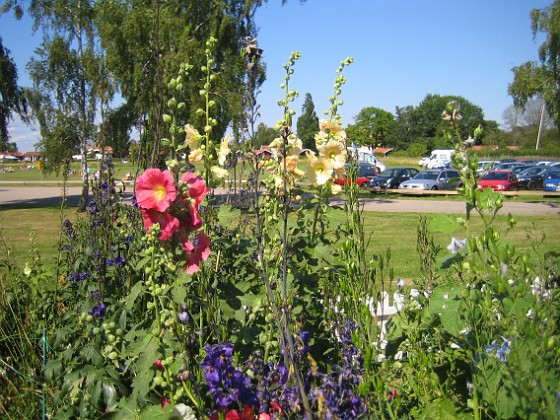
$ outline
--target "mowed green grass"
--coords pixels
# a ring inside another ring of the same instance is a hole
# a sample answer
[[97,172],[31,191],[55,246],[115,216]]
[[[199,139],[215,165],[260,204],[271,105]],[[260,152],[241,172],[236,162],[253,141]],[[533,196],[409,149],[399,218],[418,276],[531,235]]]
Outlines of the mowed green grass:
[[[9,209],[0,211],[0,233],[5,245],[0,251],[0,260],[4,259],[3,254],[9,253],[18,266],[23,267],[30,258],[29,252],[31,248],[29,240],[30,234],[34,232],[36,246],[42,261],[47,265],[53,267],[55,263],[61,222],[65,218],[73,220],[84,215],[67,208],[63,214],[59,208],[51,208]],[[389,248],[391,257],[388,267],[392,269],[394,278],[416,279],[420,277],[420,259],[416,251],[418,218],[418,213],[408,213],[364,212],[363,216],[365,232],[368,240],[367,254],[370,258],[376,255],[386,256]],[[546,252],[560,252],[560,231],[559,227],[560,218],[556,216],[517,216],[518,224],[508,235],[507,239],[512,241],[521,253],[532,254],[533,239],[541,239],[542,234],[546,234],[539,250],[540,255]],[[446,253],[445,247],[451,242],[451,235],[461,239],[465,236],[459,231],[453,234],[434,234],[435,243],[442,248],[442,255]],[[498,216],[497,224],[505,233],[507,216]],[[475,218],[472,227],[474,233],[483,227]],[[429,221],[438,216],[430,214],[426,216]],[[390,272],[385,270],[386,276]]]

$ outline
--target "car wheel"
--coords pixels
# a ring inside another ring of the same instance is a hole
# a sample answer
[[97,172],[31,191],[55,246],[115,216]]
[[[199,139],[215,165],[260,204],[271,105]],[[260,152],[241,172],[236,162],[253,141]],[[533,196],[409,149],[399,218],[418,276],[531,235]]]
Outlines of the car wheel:
[[536,190],[537,188],[537,182],[535,181],[529,181],[527,185],[527,189],[530,190]]
[[438,190],[438,187],[436,186],[434,186],[430,189],[433,190]]

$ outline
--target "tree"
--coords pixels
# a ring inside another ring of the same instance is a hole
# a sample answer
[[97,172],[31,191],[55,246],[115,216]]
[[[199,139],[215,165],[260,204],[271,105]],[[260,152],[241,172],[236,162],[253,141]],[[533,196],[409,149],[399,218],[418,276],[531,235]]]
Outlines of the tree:
[[395,121],[394,115],[391,113],[382,109],[374,107],[367,107],[362,109],[354,119],[356,123],[348,127],[346,131],[349,139],[357,145],[364,145],[377,146],[385,143],[386,138],[393,128]]
[[14,62],[10,56],[10,51],[3,46],[2,39],[0,37],[0,152],[14,150],[14,144],[9,142],[10,138],[8,130],[8,125],[14,113],[25,119],[26,110],[27,108],[25,99],[23,89],[19,87],[17,83],[18,79],[17,68]]
[[259,148],[263,146],[269,145],[278,135],[278,131],[271,127],[267,127],[265,123],[260,123],[257,127],[254,138],[253,143],[253,148]]
[[[49,160],[60,161],[49,153],[60,153],[61,147],[52,147],[53,141],[46,141],[53,136],[53,132],[66,132],[67,120],[76,121],[79,140],[79,149],[81,156],[82,182],[82,194],[79,206],[79,210],[85,210],[89,197],[89,189],[87,159],[87,147],[93,139],[101,87],[95,83],[100,80],[99,74],[102,63],[98,54],[93,21],[93,5],[87,0],[38,0],[31,2],[29,10],[35,21],[35,25],[43,29],[43,42],[38,51],[38,59],[33,59],[27,66],[34,85],[34,113],[38,118],[43,139],[42,144]],[[62,117],[62,121],[55,121]]]
[[560,0],[556,0],[549,6],[542,9],[532,9],[531,14],[531,24],[534,38],[539,33],[545,34],[546,38],[539,48],[539,62],[530,61],[513,68],[514,80],[508,87],[508,92],[513,98],[515,106],[524,107],[530,98],[539,96],[546,102],[548,110],[557,127],[560,127]]
[[316,113],[314,104],[310,93],[306,93],[305,99],[302,108],[302,114],[297,121],[297,132],[298,136],[302,141],[303,147],[312,150],[316,150],[315,141],[315,136],[319,129],[319,119]]
[[[177,77],[181,64],[187,63],[193,66],[182,82],[184,89],[179,100],[187,104],[177,116],[179,124],[189,122],[202,132],[205,124],[204,118],[197,113],[198,108],[205,109],[205,98],[198,93],[205,74],[202,68],[206,63],[206,42],[211,36],[217,39],[213,68],[221,74],[214,80],[209,90],[215,105],[211,112],[217,123],[212,132],[214,137],[221,137],[235,118],[239,118],[247,105],[245,100],[249,82],[253,82],[253,88],[258,87],[265,78],[259,71],[253,79],[247,77],[246,56],[239,53],[245,50],[247,37],[255,35],[254,14],[263,1],[229,0],[203,0],[186,2],[177,0],[170,0],[165,2],[150,0],[101,0],[96,3],[96,21],[102,44],[106,50],[108,67],[116,79],[120,94],[128,104],[141,134],[141,148],[149,157],[148,165],[153,166],[160,153],[160,141],[164,130],[163,119],[167,99],[171,97],[167,84],[170,79]],[[244,125],[237,120],[236,129]]]

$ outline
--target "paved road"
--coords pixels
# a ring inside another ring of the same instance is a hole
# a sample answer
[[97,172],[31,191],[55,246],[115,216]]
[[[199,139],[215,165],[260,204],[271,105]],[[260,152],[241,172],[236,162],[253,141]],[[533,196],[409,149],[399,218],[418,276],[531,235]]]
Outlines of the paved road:
[[[372,196],[372,198],[363,198],[364,210],[371,211],[429,213],[440,213],[461,214],[465,212],[465,203],[460,201],[448,201],[417,199],[393,199],[388,196]],[[61,205],[62,189],[58,187],[13,187],[0,187],[0,209],[20,205]],[[552,202],[518,202],[506,200],[502,212],[523,215],[560,215],[560,200]],[[66,195],[68,205],[76,205],[80,199],[81,188],[74,186],[67,188]],[[334,204],[342,204],[342,200],[336,199]],[[131,192],[125,193],[125,198],[130,198]]]

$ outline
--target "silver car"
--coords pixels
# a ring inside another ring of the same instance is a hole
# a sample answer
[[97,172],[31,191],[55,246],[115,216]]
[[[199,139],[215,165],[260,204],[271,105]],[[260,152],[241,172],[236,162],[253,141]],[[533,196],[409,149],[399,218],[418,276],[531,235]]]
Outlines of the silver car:
[[452,190],[461,186],[460,175],[458,171],[451,169],[447,169],[445,170],[427,170],[419,173],[411,179],[403,182],[399,185],[398,189],[421,190]]

